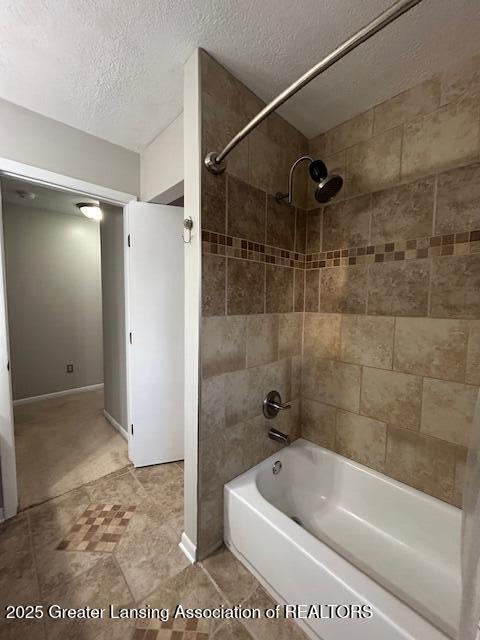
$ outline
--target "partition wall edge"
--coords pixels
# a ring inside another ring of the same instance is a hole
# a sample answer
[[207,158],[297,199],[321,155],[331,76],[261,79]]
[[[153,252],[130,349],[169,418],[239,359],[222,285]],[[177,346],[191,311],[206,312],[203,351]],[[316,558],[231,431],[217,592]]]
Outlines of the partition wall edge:
[[193,225],[190,244],[184,244],[185,260],[185,399],[184,403],[185,431],[185,481],[184,504],[184,529],[180,547],[191,562],[196,561],[198,499],[197,501],[198,431],[200,399],[199,385],[201,299],[201,167],[201,121],[200,52],[198,48],[187,61],[184,67],[184,203],[185,217],[191,216]]
[[[60,174],[23,163],[0,157],[0,177],[7,175],[26,180],[47,187],[68,191],[74,191],[81,194],[99,199],[124,208],[129,201],[137,200],[137,196],[129,193],[117,191],[113,189]],[[0,508],[0,521],[14,516],[17,512],[17,484],[15,460],[15,444],[13,428],[13,400],[11,396],[8,403],[3,398],[0,414],[4,418],[0,422],[0,465],[2,480],[3,514]],[[0,223],[0,278],[4,278],[3,259],[3,230]],[[5,287],[0,287],[0,313],[6,312],[7,301]],[[9,335],[0,335],[0,342],[5,341],[8,348],[8,336]],[[11,426],[8,425],[7,412],[12,412]]]

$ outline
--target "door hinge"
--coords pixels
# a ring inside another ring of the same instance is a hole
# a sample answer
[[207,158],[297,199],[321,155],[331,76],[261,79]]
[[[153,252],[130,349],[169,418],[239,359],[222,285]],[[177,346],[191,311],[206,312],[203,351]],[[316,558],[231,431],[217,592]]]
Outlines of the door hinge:
[[129,334],[129,340],[130,344],[133,344],[133,335],[131,331]]
[[131,247],[131,238],[130,234],[128,234],[127,239],[128,248],[129,247]]
[[134,426],[132,422],[131,427],[131,434],[133,437],[134,430]]
[[10,363],[8,360],[7,365],[7,371],[10,371]]

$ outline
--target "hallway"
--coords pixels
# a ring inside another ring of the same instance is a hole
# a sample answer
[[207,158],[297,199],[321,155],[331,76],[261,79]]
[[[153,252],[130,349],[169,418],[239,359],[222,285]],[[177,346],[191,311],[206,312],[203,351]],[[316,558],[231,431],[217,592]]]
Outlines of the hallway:
[[128,466],[127,443],[105,418],[102,412],[104,405],[103,390],[95,390],[19,405],[14,410],[16,455],[19,501],[19,508],[23,509],[61,495],[85,484]]

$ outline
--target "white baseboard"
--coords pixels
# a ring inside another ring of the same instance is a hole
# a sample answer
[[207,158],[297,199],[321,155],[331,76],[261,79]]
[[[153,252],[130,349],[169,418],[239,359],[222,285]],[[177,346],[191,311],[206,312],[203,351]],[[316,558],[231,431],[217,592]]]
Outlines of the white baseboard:
[[91,385],[83,387],[64,390],[47,394],[14,400],[13,402],[13,406],[17,406],[21,405],[54,398],[74,394],[103,389],[104,385],[103,382],[99,384]]
[[103,413],[105,417],[108,421],[120,434],[124,439],[128,441],[129,436],[127,430],[122,427],[118,421],[113,418],[109,412],[104,409],[103,408]]
[[194,564],[196,560],[196,547],[191,541],[188,537],[184,531],[181,537],[181,542],[179,543],[179,547],[190,562]]

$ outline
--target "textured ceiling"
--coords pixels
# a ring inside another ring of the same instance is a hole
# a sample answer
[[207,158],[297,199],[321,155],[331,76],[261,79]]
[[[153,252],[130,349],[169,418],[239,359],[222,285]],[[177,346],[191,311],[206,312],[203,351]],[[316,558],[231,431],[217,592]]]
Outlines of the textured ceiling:
[[[98,200],[88,197],[70,192],[66,192],[44,187],[24,181],[8,178],[2,178],[1,185],[2,204],[7,208],[9,204],[19,205],[41,211],[48,211],[71,215],[75,215],[83,217],[83,215],[75,205],[80,202],[89,202],[98,204]],[[34,198],[25,197],[21,197],[18,192],[24,192],[34,195]]]
[[[140,150],[182,111],[183,64],[196,47],[203,46],[265,100],[269,100],[375,15],[394,2],[389,0],[188,0],[2,0],[0,7],[0,97],[133,150]],[[309,137],[327,129],[422,80],[437,70],[480,51],[480,2],[476,0],[423,0],[422,4],[315,81],[283,108],[282,114]]]

